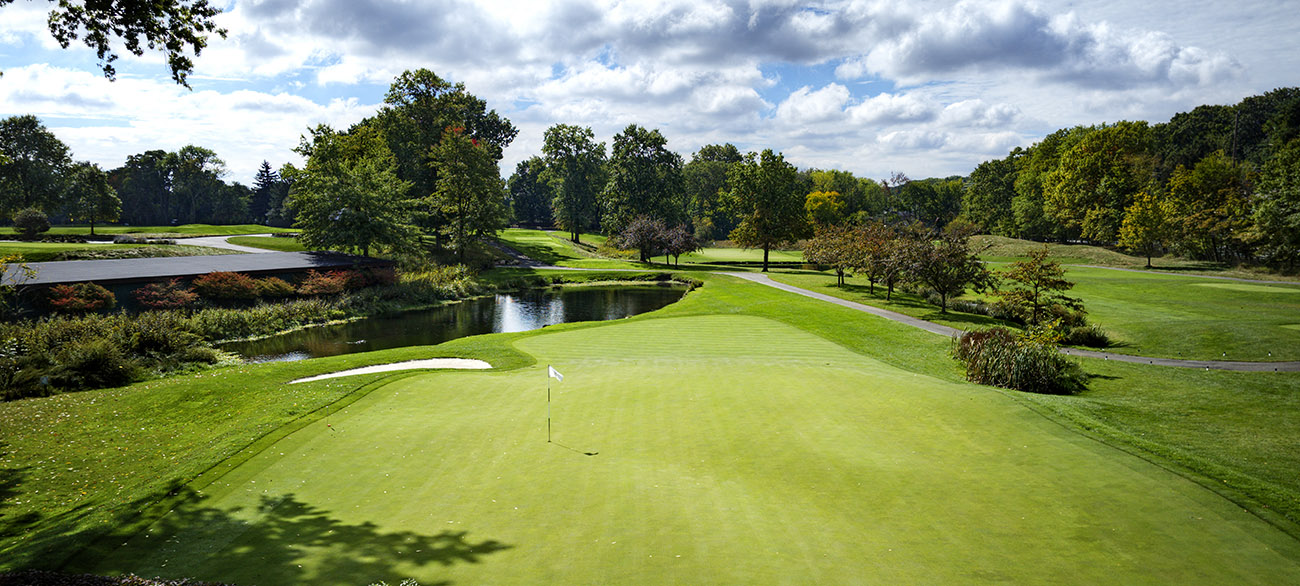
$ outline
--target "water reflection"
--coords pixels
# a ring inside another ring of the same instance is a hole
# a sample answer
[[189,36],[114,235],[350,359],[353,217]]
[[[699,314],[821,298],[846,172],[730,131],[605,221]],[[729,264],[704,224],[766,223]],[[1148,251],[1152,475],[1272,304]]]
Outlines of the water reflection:
[[405,313],[395,317],[373,318],[340,325],[311,328],[261,340],[223,344],[221,348],[238,354],[253,362],[287,361],[408,346],[436,344],[457,338],[485,333],[526,331],[561,323],[618,319],[658,309],[681,298],[685,290],[679,287],[637,286],[631,287],[540,290],[471,300],[430,310]]

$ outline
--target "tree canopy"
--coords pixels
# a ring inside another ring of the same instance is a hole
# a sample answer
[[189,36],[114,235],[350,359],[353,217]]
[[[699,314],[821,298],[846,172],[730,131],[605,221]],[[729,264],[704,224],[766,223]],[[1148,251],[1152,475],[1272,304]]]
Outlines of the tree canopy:
[[[193,71],[193,61],[185,52],[190,51],[197,57],[207,45],[209,33],[225,38],[227,31],[216,26],[215,17],[222,11],[205,0],[98,0],[82,2],[58,0],[58,7],[51,10],[48,21],[50,33],[65,50],[78,39],[96,52],[103,74],[110,79],[115,79],[116,71],[113,64],[118,58],[112,47],[114,40],[120,40],[128,51],[137,56],[143,55],[146,49],[159,51],[165,56],[173,81],[188,88],[187,75]],[[0,0],[1,8],[15,0]]]
[[761,154],[749,153],[742,161],[731,166],[728,175],[731,205],[740,219],[739,225],[730,235],[731,239],[740,245],[763,250],[763,273],[768,271],[770,249],[792,243],[807,232],[806,213],[804,207],[805,199],[798,181],[796,169],[771,149],[765,149]]

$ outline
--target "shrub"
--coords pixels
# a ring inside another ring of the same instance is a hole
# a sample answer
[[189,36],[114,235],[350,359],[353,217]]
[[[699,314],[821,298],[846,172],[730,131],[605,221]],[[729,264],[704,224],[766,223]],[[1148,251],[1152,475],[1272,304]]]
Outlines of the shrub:
[[194,279],[193,285],[200,295],[206,298],[225,300],[246,300],[256,298],[258,293],[257,281],[247,275],[241,273],[220,271],[204,274]]
[[21,240],[30,240],[35,239],[38,234],[48,231],[50,227],[47,215],[39,209],[29,207],[16,212],[12,218],[15,230]]
[[127,355],[120,346],[110,339],[98,338],[73,343],[64,347],[56,353],[55,366],[50,380],[57,387],[80,390],[123,385],[132,382],[139,377],[141,369],[135,360]]
[[54,285],[46,292],[46,304],[53,311],[65,313],[81,313],[99,311],[111,309],[117,304],[114,294],[102,286],[92,283],[76,283],[71,285]]
[[1100,327],[1095,324],[1067,328],[1063,335],[1062,343],[1068,345],[1082,346],[1093,348],[1103,348],[1111,346],[1111,342],[1107,334]]
[[191,307],[197,302],[199,295],[191,288],[182,286],[178,278],[162,283],[150,283],[134,291],[133,296],[140,305],[148,309],[161,310],[179,309]]
[[280,278],[273,277],[256,280],[258,294],[260,297],[269,298],[283,298],[293,296],[296,292],[294,286]]
[[350,277],[345,271],[331,271],[323,274],[312,269],[298,287],[298,293],[304,295],[336,295],[343,292],[347,287]]
[[278,303],[260,304],[250,308],[238,309],[210,308],[197,312],[189,319],[194,331],[206,340],[213,341],[229,340],[269,334],[342,318],[345,314],[336,301],[323,299],[305,299]]
[[1057,345],[1017,335],[1009,329],[1000,327],[966,332],[954,338],[953,356],[965,365],[967,379],[973,382],[1028,392],[1051,394],[1073,394],[1086,389],[1086,375],[1077,363],[1060,354]]
[[118,234],[113,237],[112,242],[116,244],[145,244],[148,240],[143,237],[139,237],[128,234]]

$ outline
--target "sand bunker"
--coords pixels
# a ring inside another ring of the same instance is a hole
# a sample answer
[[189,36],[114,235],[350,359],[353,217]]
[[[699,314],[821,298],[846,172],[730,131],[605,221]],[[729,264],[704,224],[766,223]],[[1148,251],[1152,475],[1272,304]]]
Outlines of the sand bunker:
[[309,382],[340,377],[372,373],[416,369],[488,369],[492,368],[490,364],[482,360],[454,358],[438,358],[432,359],[417,360],[370,366],[314,376],[290,381],[290,384]]

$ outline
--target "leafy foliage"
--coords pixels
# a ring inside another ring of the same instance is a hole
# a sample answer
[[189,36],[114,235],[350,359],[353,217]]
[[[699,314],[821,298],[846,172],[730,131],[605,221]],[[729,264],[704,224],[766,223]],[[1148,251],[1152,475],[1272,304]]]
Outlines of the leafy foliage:
[[198,277],[193,280],[194,289],[204,298],[220,300],[249,300],[254,299],[258,296],[259,288],[256,280],[243,273],[219,271],[205,274]]
[[764,251],[763,272],[767,272],[769,252],[773,248],[793,242],[806,233],[804,198],[799,185],[795,168],[784,160],[783,156],[767,149],[760,154],[750,153],[740,162],[732,165],[728,173],[729,196],[731,205],[741,219],[739,225],[731,234],[731,239],[742,246],[760,248]]
[[15,229],[21,240],[31,240],[35,239],[37,235],[48,231],[51,228],[47,215],[39,209],[31,207],[20,210],[14,214],[13,221]]
[[[43,125],[38,118],[32,115],[20,115],[0,120],[0,213],[7,216],[18,210],[31,207],[42,209],[53,209],[63,192],[66,170],[71,164],[68,147]],[[12,0],[0,0],[1,5]]]
[[83,283],[53,285],[47,290],[45,301],[47,307],[56,312],[67,313],[79,313],[105,311],[113,308],[116,304],[116,298],[112,292],[97,284],[87,282]]
[[600,196],[601,226],[606,234],[619,234],[637,216],[649,216],[671,225],[679,222],[685,209],[682,199],[684,191],[681,156],[667,148],[667,140],[657,129],[649,130],[632,123],[615,136],[607,169],[608,179]]
[[1012,262],[1008,270],[1001,275],[1009,287],[997,290],[994,294],[1014,308],[1016,313],[1030,325],[1038,325],[1050,309],[1058,306],[1079,311],[1083,306],[1079,299],[1066,296],[1062,293],[1075,285],[1064,277],[1064,270],[1058,262],[1049,260],[1050,250],[1046,245],[1030,253],[1028,260]]
[[803,254],[806,261],[827,266],[836,271],[838,286],[844,286],[846,274],[863,265],[865,238],[862,230],[844,225],[830,225],[817,228],[815,235],[804,247]]
[[599,214],[597,196],[605,182],[604,162],[605,158],[605,144],[594,142],[594,134],[590,127],[558,124],[545,130],[543,150],[546,168],[541,177],[549,184],[554,195],[552,205],[554,221],[559,228],[570,233],[571,241],[578,242],[581,233],[599,225]]
[[369,127],[359,127],[351,133],[337,133],[325,125],[312,130],[310,140],[305,139],[296,151],[309,158],[303,170],[290,173],[294,184],[286,203],[298,213],[294,226],[302,229],[299,238],[305,246],[313,250],[332,249],[369,255],[372,249],[393,250],[414,247],[418,234],[411,218],[411,204],[404,197],[410,185],[397,178],[397,162],[380,135]]
[[465,135],[463,127],[449,127],[445,131],[441,142],[431,150],[432,165],[437,171],[436,187],[429,201],[430,209],[448,221],[444,230],[457,254],[458,262],[464,263],[466,250],[472,242],[504,227],[507,211],[505,207],[504,190],[496,160],[485,145]]
[[994,286],[994,278],[971,249],[969,240],[971,229],[960,226],[952,226],[931,238],[914,240],[910,242],[905,253],[907,261],[906,271],[910,278],[931,288],[940,298],[941,312],[946,313],[948,299],[959,296],[968,288],[980,290]]
[[666,244],[665,234],[666,228],[661,220],[652,218],[646,215],[640,215],[629,221],[619,236],[619,245],[625,249],[637,249],[640,262],[649,262],[650,257],[654,256],[657,251],[663,249]]

